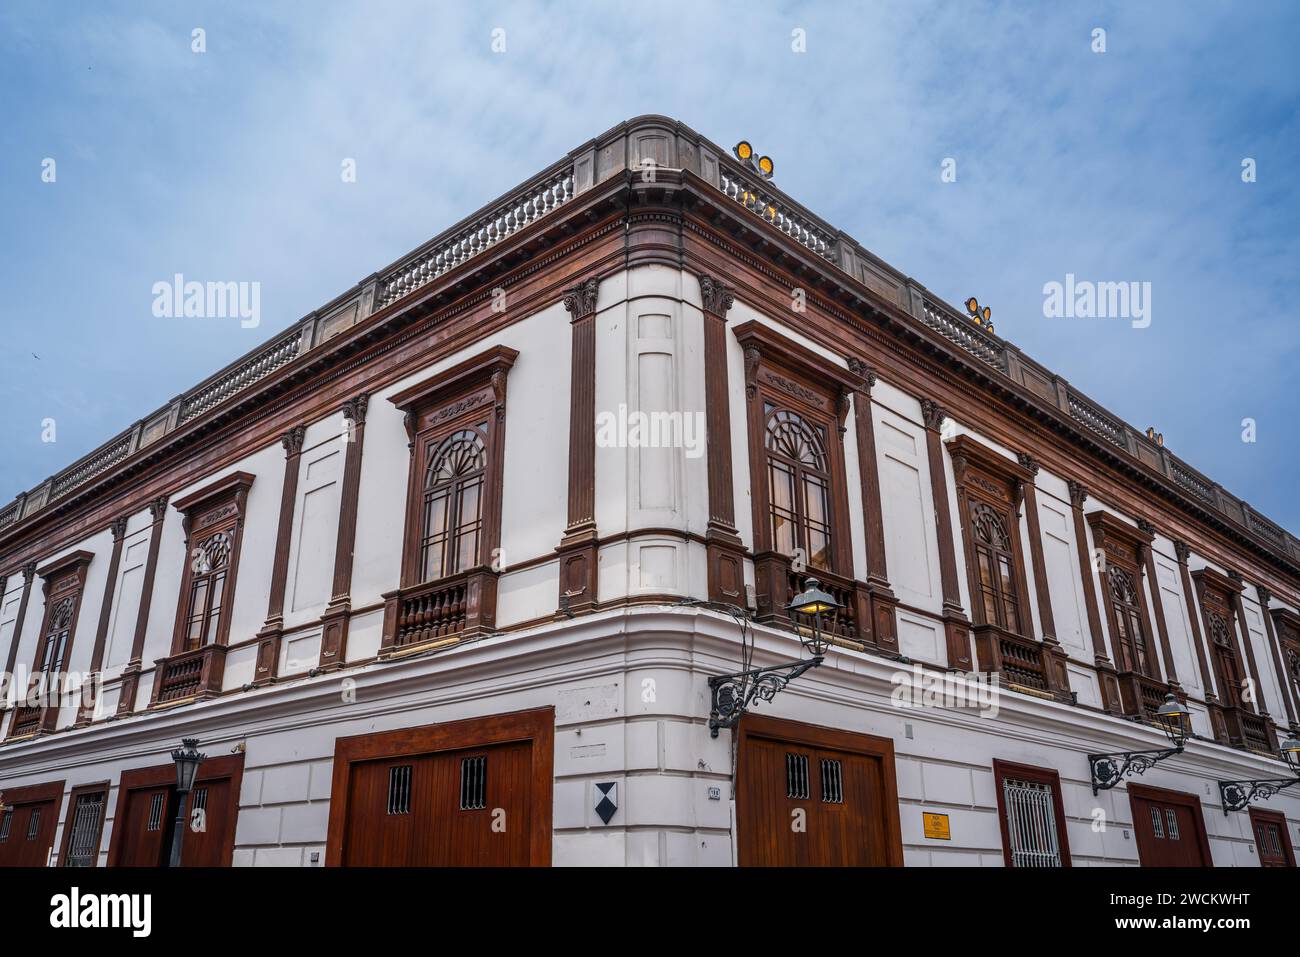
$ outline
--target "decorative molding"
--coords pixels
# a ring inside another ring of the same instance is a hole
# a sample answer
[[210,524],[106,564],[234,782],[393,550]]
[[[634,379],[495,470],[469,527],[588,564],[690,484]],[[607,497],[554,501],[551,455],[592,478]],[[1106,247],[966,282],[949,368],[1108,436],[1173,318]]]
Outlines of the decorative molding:
[[922,417],[926,430],[938,431],[944,419],[949,417],[949,412],[935,400],[928,398],[921,398]]
[[572,322],[593,316],[596,312],[599,284],[599,280],[595,277],[591,277],[566,292],[563,298],[564,307],[570,313]]
[[297,425],[286,431],[281,438],[281,442],[286,454],[286,458],[292,458],[301,454],[306,432],[305,426]]
[[701,274],[699,278],[703,311],[716,317],[724,319],[734,302],[734,290],[715,277]]
[[1082,508],[1089,496],[1089,489],[1081,483],[1072,479],[1067,481],[1068,493],[1070,497],[1072,508],[1078,510]]

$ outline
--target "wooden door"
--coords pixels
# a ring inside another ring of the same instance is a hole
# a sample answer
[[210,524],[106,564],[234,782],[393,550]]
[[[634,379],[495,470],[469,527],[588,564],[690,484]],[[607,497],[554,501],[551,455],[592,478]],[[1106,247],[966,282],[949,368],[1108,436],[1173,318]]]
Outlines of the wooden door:
[[119,794],[119,807],[115,820],[112,842],[121,849],[112,864],[130,867],[153,867],[165,865],[168,861],[175,811],[173,786],[158,786],[127,789],[124,785]]
[[547,709],[341,739],[336,743],[334,785],[327,864],[359,866],[490,866],[550,864],[553,747],[553,709]]
[[1287,821],[1283,813],[1258,809],[1252,807],[1249,811],[1261,866],[1266,867],[1295,867],[1294,853],[1287,827]]
[[48,865],[53,844],[63,792],[63,780],[46,784],[3,790],[3,800],[6,810],[0,813],[0,866],[27,867],[43,867]]
[[737,775],[737,856],[741,866],[901,866],[902,857],[892,743],[887,739],[750,715],[741,722]]
[[1199,799],[1194,795],[1130,784],[1129,793],[1141,866],[1168,867],[1213,867]]
[[[177,811],[174,765],[168,764],[123,772],[108,857],[109,866],[168,866]],[[194,788],[186,798],[183,833],[181,866],[231,866],[244,755],[239,754],[206,759],[200,766]]]

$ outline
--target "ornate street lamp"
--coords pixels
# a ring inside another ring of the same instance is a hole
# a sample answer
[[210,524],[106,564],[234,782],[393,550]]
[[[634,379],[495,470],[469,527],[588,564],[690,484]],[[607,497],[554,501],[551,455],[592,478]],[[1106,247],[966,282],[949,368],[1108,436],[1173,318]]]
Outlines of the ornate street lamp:
[[1243,810],[1256,801],[1266,800],[1285,788],[1300,783],[1300,741],[1295,734],[1291,734],[1282,743],[1280,747],[1282,758],[1293,773],[1292,778],[1236,781],[1220,781],[1219,786],[1225,816],[1230,812]]
[[169,866],[180,867],[184,826],[184,812],[188,795],[193,788],[199,766],[206,756],[197,751],[198,739],[188,738],[182,740],[182,748],[172,752],[171,756],[176,766],[177,782],[177,813],[174,824],[174,829]]
[[1171,741],[1172,747],[1165,749],[1111,753],[1089,754],[1093,793],[1112,788],[1126,776],[1143,773],[1160,761],[1183,752],[1189,733],[1190,711],[1172,695],[1167,693],[1165,700],[1157,710],[1154,717],[1155,722]]
[[[801,642],[814,656],[809,659],[787,662],[763,668],[745,668],[739,672],[709,678],[711,709],[709,725],[711,736],[717,737],[721,728],[733,728],[749,708],[758,701],[770,701],[793,680],[812,668],[821,664],[830,643],[824,632],[823,615],[835,613],[842,607],[833,596],[822,590],[818,581],[811,578],[805,581],[804,590],[794,597],[786,609],[795,621]],[[752,648],[746,641],[746,621],[742,621],[742,661],[747,667],[752,656]],[[807,627],[801,626],[800,619],[807,620]]]

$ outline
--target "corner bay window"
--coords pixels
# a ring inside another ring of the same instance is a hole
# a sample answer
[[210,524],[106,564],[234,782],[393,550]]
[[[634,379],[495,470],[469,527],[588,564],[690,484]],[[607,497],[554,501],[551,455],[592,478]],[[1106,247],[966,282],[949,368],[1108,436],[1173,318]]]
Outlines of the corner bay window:
[[800,346],[771,327],[749,321],[732,330],[744,351],[750,471],[755,538],[754,549],[757,600],[760,619],[784,620],[786,604],[803,586],[803,580],[813,574],[842,606],[829,628],[840,637],[860,640],[857,623],[866,606],[865,587],[855,582],[848,532],[848,513],[843,436],[852,393],[860,384],[847,369]]
[[380,654],[385,656],[436,643],[491,631],[494,625],[497,572],[493,566],[494,552],[499,548],[507,375],[518,353],[499,345],[397,393],[389,400],[404,413],[410,456],[400,587],[385,595],[385,615]]

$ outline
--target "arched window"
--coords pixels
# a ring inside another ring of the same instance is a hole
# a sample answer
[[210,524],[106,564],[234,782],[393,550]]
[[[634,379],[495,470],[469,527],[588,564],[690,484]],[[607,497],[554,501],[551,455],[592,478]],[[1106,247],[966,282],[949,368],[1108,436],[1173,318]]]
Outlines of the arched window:
[[70,595],[61,599],[53,605],[48,617],[42,661],[38,663],[40,670],[52,674],[61,673],[71,630],[78,595]]
[[224,595],[235,531],[233,527],[215,532],[202,540],[191,552],[190,595],[188,605],[183,651],[193,650],[216,642],[224,604]]
[[995,625],[1015,634],[1021,634],[1019,607],[1019,599],[1014,568],[1013,544],[1004,515],[987,503],[971,498],[970,505],[970,519],[984,623]]
[[421,535],[421,581],[433,581],[473,567],[479,563],[479,545],[482,528],[484,483],[487,461],[485,438],[488,425],[485,421],[472,428],[462,429],[430,445],[437,445],[427,456],[428,465],[424,477]]
[[831,571],[832,521],[830,499],[830,476],[824,429],[810,423],[796,413],[768,404],[765,440],[769,488],[769,507],[774,551],[794,557],[800,549],[807,566]]
[[1130,572],[1111,563],[1107,568],[1107,581],[1117,635],[1121,670],[1151,676],[1148,646],[1143,624],[1138,583]]

